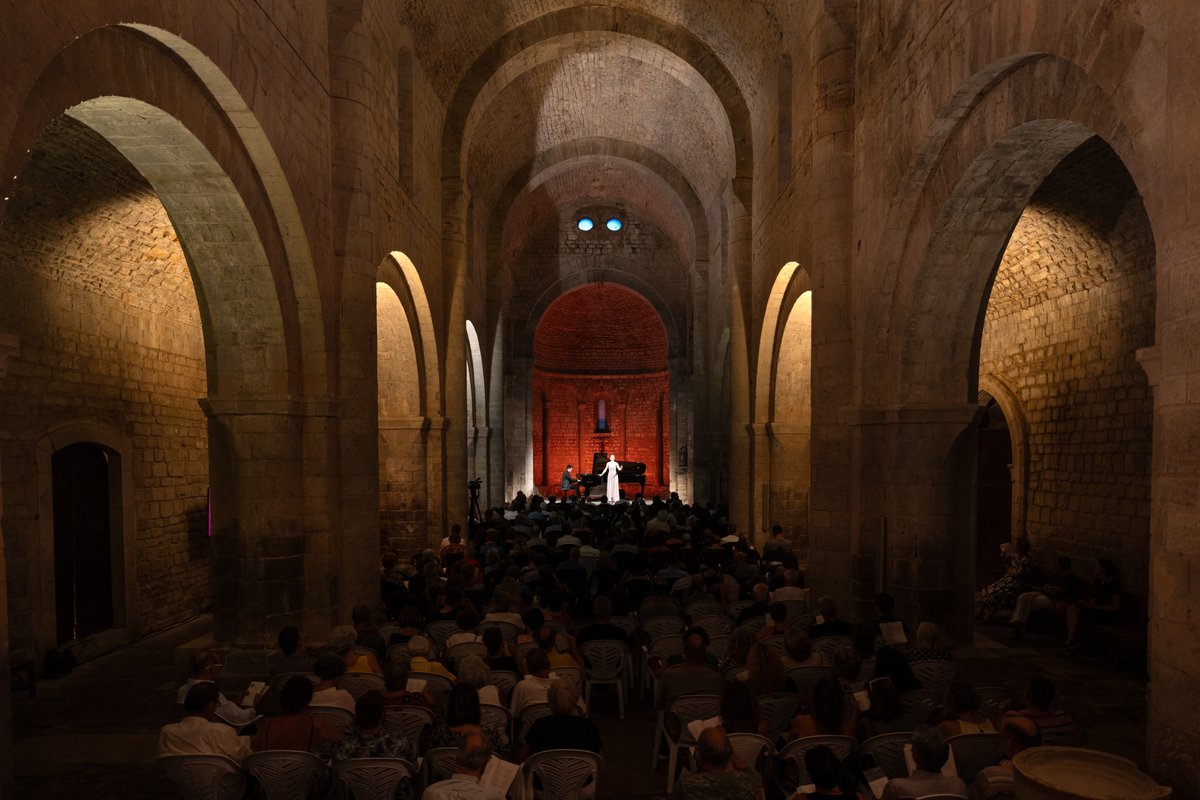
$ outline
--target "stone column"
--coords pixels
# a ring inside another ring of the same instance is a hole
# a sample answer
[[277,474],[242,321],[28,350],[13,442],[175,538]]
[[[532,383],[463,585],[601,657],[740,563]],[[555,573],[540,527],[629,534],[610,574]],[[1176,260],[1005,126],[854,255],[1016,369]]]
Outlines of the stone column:
[[752,510],[753,528],[744,531],[757,548],[761,548],[768,537],[769,532],[771,471],[770,464],[771,442],[771,433],[769,424],[765,421],[756,421],[746,427],[750,438],[750,462],[752,494]]
[[751,298],[752,246],[750,217],[736,200],[731,189],[728,202],[730,209],[728,259],[732,280],[730,323],[730,386],[729,507],[730,520],[738,525],[738,531],[752,536],[756,525],[756,510],[754,506],[754,487],[751,415],[753,404],[749,345],[751,335],[749,303]]
[[[0,652],[5,655],[0,660],[0,798],[11,797],[13,764],[12,759],[12,724],[10,692],[9,637],[9,620],[7,604],[8,591],[3,528],[0,522]],[[20,353],[18,336],[11,334],[0,334],[0,379],[5,378],[9,359]],[[3,480],[0,475],[0,508],[3,508],[2,501]]]
[[287,625],[302,625],[308,599],[305,595],[306,551],[302,457],[303,411],[300,400],[288,397],[255,399],[210,397],[200,402],[208,418],[212,497],[212,582],[215,640],[248,651],[272,650],[279,629]]
[[443,492],[446,514],[442,528],[430,530],[430,538],[440,540],[452,522],[466,523],[467,485],[467,476],[466,431],[466,392],[463,365],[466,361],[466,321],[465,298],[467,283],[467,210],[469,202],[466,186],[460,178],[445,178],[442,185],[443,233],[443,281],[447,292],[443,329],[445,337],[444,374],[436,378],[443,381],[443,398],[446,431],[442,438],[443,452],[443,476],[435,485]]

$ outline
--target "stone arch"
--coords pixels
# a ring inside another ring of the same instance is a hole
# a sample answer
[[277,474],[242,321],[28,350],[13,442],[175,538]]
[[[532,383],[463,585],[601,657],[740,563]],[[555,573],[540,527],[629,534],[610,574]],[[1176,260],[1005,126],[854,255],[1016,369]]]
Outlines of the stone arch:
[[74,421],[57,426],[38,439],[35,451],[37,504],[39,511],[37,525],[38,555],[29,565],[31,586],[39,597],[33,605],[36,618],[33,622],[36,652],[40,654],[56,647],[55,547],[52,460],[54,453],[74,444],[95,444],[103,450],[110,462],[110,514],[112,537],[111,544],[113,579],[114,629],[118,635],[100,637],[99,646],[104,650],[124,643],[135,637],[139,592],[135,540],[137,519],[134,498],[133,441],[120,431],[95,421]]
[[483,355],[478,334],[473,322],[469,318],[466,322],[467,349],[466,370],[468,418],[466,428],[468,468],[468,479],[482,478],[484,482],[480,497],[489,497],[488,476],[488,396]]
[[1025,535],[1026,529],[1029,450],[1029,424],[1020,399],[1010,386],[999,377],[991,374],[982,374],[979,379],[979,388],[981,393],[985,392],[993,398],[999,406],[1007,421],[1012,449],[1012,513],[1012,539]]
[[499,38],[475,60],[457,86],[446,115],[442,146],[442,178],[452,178],[461,175],[467,119],[475,105],[486,105],[488,98],[484,93],[489,80],[507,62],[523,51],[544,41],[568,34],[592,31],[614,31],[645,39],[675,54],[702,75],[719,99],[730,125],[734,147],[734,176],[745,207],[750,207],[752,194],[750,189],[753,172],[753,140],[749,108],[736,81],[714,51],[683,28],[671,25],[658,18],[630,8],[617,9],[594,6],[566,8],[547,14],[514,28]]
[[[204,309],[211,399],[257,394],[262,397],[327,393],[328,368],[319,293],[304,225],[280,163],[258,122],[231,82],[207,56],[179,36],[148,25],[122,24],[99,28],[81,36],[56,55],[37,80],[20,111],[4,159],[4,175],[18,175],[27,154],[46,126],[64,111],[103,134],[152,184],[182,236]],[[201,212],[189,187],[195,179],[204,180],[218,206]],[[237,250],[237,270],[225,270],[221,253]],[[232,281],[221,273],[231,272],[250,281]],[[227,230],[245,234],[225,242]],[[215,224],[204,230],[201,221]]]
[[776,376],[776,368],[780,352],[780,345],[793,307],[800,296],[811,289],[811,280],[807,272],[794,260],[784,265],[776,276],[763,313],[759,341],[755,381],[755,420],[759,422],[770,422],[773,417],[774,391]]

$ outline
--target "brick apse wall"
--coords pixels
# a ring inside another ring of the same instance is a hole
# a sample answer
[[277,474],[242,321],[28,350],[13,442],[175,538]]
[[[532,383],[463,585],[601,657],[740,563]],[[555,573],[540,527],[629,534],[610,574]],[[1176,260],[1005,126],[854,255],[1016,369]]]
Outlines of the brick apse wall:
[[0,233],[0,320],[19,337],[20,355],[11,361],[3,389],[5,409],[0,439],[3,454],[5,547],[9,574],[12,652],[28,654],[34,643],[34,615],[45,610],[38,599],[54,592],[38,581],[53,580],[53,558],[39,541],[39,494],[48,478],[37,474],[36,453],[40,439],[63,424],[82,423],[109,430],[130,443],[134,531],[124,530],[126,548],[133,547],[138,602],[126,624],[145,633],[202,610],[209,602],[209,566],[205,511],[208,471],[206,422],[196,400],[206,395],[205,359],[197,301],[184,255],[163,206],[139,174],[104,140],[80,123],[62,117],[48,128],[21,177]]
[[[558,490],[562,471],[568,462],[577,466],[576,475],[591,469],[593,451],[616,453],[618,461],[636,461],[646,463],[646,495],[664,493],[669,485],[669,385],[666,331],[655,309],[637,293],[611,284],[590,284],[565,294],[553,303],[540,320],[534,338],[533,412],[534,482],[542,492]],[[598,401],[604,399],[610,435],[600,444],[595,435]],[[638,490],[632,484],[621,487],[628,493]]]
[[1129,176],[1111,149],[1096,138],[1068,157],[1035,194],[1014,231],[998,271],[987,310],[981,347],[980,374],[997,378],[1015,394],[1028,425],[1027,532],[1040,562],[1060,553],[1072,557],[1081,576],[1096,576],[1096,557],[1109,557],[1123,568],[1126,590],[1144,598],[1147,593],[1152,403],[1146,377],[1136,360],[1136,350],[1154,343],[1154,248],[1146,212]]

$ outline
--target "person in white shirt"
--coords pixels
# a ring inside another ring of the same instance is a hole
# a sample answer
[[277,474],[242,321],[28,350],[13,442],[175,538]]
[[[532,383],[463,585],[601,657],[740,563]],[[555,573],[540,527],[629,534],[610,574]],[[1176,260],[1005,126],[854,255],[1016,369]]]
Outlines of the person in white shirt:
[[446,638],[445,646],[446,650],[461,643],[482,641],[477,631],[481,619],[477,612],[469,608],[464,608],[456,615],[455,622],[460,630]]
[[451,778],[428,785],[422,795],[422,800],[504,800],[505,796],[504,792],[480,783],[480,779],[488,762],[492,756],[492,749],[486,738],[478,734],[471,734],[463,739],[458,752],[458,771]]
[[[223,665],[222,657],[214,651],[204,649],[193,656],[193,676],[178,690],[176,703],[185,704],[187,694],[195,685],[203,683],[215,684]],[[216,717],[227,724],[237,728],[248,726],[257,719],[258,714],[255,708],[244,708],[229,700],[218,690]]]
[[[237,734],[233,727],[215,720],[220,694],[215,684],[211,682],[198,682],[189,689],[184,700],[184,708],[186,715],[180,722],[167,725],[161,730],[157,746],[158,757],[180,755],[225,756],[240,765],[243,759],[251,753],[249,738]],[[239,797],[245,792],[243,773],[232,771],[222,778],[225,797]]]
[[314,688],[310,706],[336,707],[345,709],[351,713],[355,713],[355,700],[349,692],[336,686],[336,680],[345,673],[345,662],[343,657],[335,653],[324,653],[318,659],[314,668],[315,673],[321,680]]

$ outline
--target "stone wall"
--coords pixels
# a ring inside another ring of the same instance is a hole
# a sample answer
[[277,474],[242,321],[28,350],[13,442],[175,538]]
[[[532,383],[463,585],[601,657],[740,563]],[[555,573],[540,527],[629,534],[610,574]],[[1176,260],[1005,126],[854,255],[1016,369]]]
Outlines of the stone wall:
[[1145,373],[1136,361],[1136,351],[1154,341],[1154,249],[1146,214],[1131,180],[1110,148],[1094,139],[1072,154],[1047,178],[1022,215],[1000,265],[986,315],[980,357],[980,373],[1000,381],[1015,394],[1028,427],[1028,477],[1025,491],[1029,536],[1039,560],[1048,564],[1057,553],[1072,557],[1081,576],[1098,576],[1097,557],[1108,557],[1121,566],[1126,590],[1144,599],[1147,594],[1152,403]]
[[39,521],[49,475],[39,474],[37,453],[43,438],[65,424],[83,424],[129,442],[132,450],[121,454],[131,467],[134,529],[122,531],[127,550],[132,547],[136,601],[125,624],[136,632],[152,631],[202,610],[209,602],[207,519],[208,460],[206,421],[196,401],[206,394],[205,358],[199,312],[185,258],[165,211],[143,179],[103,140],[81,124],[63,118],[48,129],[21,176],[0,240],[0,317],[19,338],[20,356],[11,360],[4,382],[5,413],[0,422],[4,467],[4,534],[9,571],[11,643],[14,654],[57,644],[35,630],[35,618],[48,612],[38,597],[52,597],[53,561],[40,538],[47,526]]

